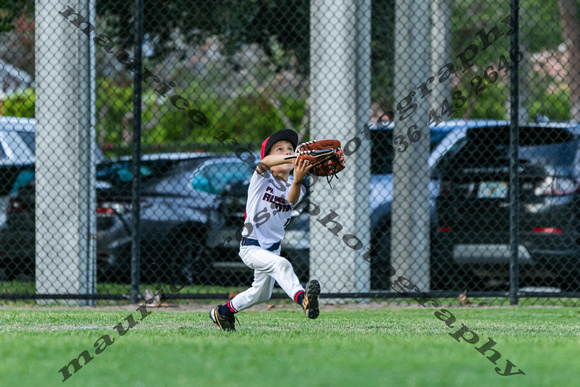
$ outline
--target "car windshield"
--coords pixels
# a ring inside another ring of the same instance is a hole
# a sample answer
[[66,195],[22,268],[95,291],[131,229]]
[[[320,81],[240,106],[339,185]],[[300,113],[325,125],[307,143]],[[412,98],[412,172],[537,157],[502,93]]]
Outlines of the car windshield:
[[244,180],[250,177],[255,169],[254,165],[237,161],[231,162],[218,162],[209,164],[199,169],[191,176],[190,183],[193,189],[212,194],[218,194],[226,184]]
[[[188,179],[192,172],[205,158],[188,160],[172,160],[168,159],[148,160],[142,160],[140,169],[141,175],[141,191],[145,194],[157,194],[161,193],[176,194],[182,194],[187,191]],[[133,177],[131,160],[117,162],[100,164],[97,169],[97,180],[111,183],[116,191],[130,192],[132,188],[132,179]]]
[[[133,174],[131,161],[121,161],[123,162],[108,163],[100,165],[97,169],[97,180],[109,182],[115,186],[131,185]],[[171,167],[171,163],[165,160],[158,160],[153,162],[142,162],[140,170],[142,181],[146,181],[150,178],[157,176],[160,176]]]
[[[371,132],[371,175],[392,174],[392,129],[386,129],[382,130],[376,130]],[[450,133],[450,129],[443,129],[435,128],[430,131],[430,152]]]

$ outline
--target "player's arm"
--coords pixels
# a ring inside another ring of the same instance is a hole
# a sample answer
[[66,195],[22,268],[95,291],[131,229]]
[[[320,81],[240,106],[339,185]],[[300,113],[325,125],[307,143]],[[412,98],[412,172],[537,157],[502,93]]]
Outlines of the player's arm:
[[268,155],[258,164],[257,171],[259,175],[267,171],[272,167],[277,165],[286,164],[292,164],[295,159],[296,159],[297,155]]
[[300,197],[300,190],[302,182],[308,172],[313,166],[308,164],[310,163],[303,159],[298,161],[294,159],[294,180],[292,185],[288,194],[287,200],[292,203],[292,205],[296,204]]

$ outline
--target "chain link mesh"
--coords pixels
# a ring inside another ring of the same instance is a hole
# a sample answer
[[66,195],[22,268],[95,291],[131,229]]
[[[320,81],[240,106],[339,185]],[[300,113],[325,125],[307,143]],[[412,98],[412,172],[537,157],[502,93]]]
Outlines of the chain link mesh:
[[[260,159],[260,143],[278,129],[293,128],[303,142],[325,136],[342,141],[348,167],[329,188],[323,178],[306,180],[310,197],[295,208],[281,249],[303,284],[315,276],[321,283],[323,296],[335,301],[362,300],[410,302],[416,290],[457,303],[506,304],[511,280],[523,302],[573,304],[580,293],[580,35],[578,1],[520,1],[518,28],[506,1],[304,1],[143,1],[141,155],[133,155],[134,119],[135,11],[133,2],[106,0],[73,2],[24,0],[0,9],[0,72],[2,81],[0,93],[0,299],[4,302],[68,300],[109,303],[127,299],[131,293],[132,247],[139,240],[139,288],[142,293],[160,284],[180,285],[172,297],[220,300],[250,286],[253,274],[238,255],[250,177]],[[139,199],[133,197],[133,157],[141,158]],[[519,122],[517,154],[510,146],[512,116]],[[518,63],[518,90],[510,90],[513,61]],[[132,204],[140,203],[139,228],[134,228]],[[514,170],[520,175],[516,190],[510,182]],[[513,49],[510,40],[516,30],[520,41]],[[517,278],[509,271],[517,256]],[[277,287],[274,298],[287,298]]]

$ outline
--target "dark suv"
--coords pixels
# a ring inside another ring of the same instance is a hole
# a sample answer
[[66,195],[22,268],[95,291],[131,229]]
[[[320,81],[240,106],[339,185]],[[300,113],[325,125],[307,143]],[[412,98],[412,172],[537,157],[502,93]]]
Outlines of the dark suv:
[[[468,129],[465,142],[446,155],[441,164],[441,187],[436,201],[437,229],[433,239],[433,288],[482,290],[494,288],[506,288],[509,280],[510,233],[509,222],[510,209],[509,194],[509,126]],[[548,124],[527,124],[520,128],[519,143],[520,204],[519,247],[520,285],[548,286],[555,284],[566,290],[579,290],[580,254],[580,125]]]

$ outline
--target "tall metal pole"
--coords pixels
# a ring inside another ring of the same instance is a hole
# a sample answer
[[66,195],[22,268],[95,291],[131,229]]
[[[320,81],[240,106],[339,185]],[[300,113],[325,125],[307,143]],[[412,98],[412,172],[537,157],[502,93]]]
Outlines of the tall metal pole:
[[[342,141],[349,167],[342,172],[340,184],[341,191],[356,193],[354,205],[342,200],[339,190],[322,185],[310,194],[313,203],[320,203],[320,215],[310,221],[310,233],[312,242],[315,238],[324,238],[323,243],[310,243],[310,278],[324,279],[323,288],[324,293],[345,293],[368,292],[370,288],[370,265],[363,257],[370,242],[370,209],[369,204],[370,168],[370,143],[361,134],[362,126],[369,121],[371,82],[370,76],[371,40],[371,0],[322,0],[310,2],[310,113],[310,138],[336,138]],[[363,139],[357,144],[350,140],[358,136]],[[338,299],[326,299],[325,302],[344,302]],[[328,15],[332,15],[333,23],[328,23]]]
[[[425,27],[424,22],[429,19],[430,4],[428,0],[409,1],[405,0],[395,0],[395,69],[394,88],[397,113],[395,117],[395,126],[393,130],[393,144],[396,144],[393,163],[393,187],[391,233],[391,262],[398,275],[406,277],[422,291],[430,292],[430,234],[429,177],[428,162],[430,147],[430,138],[428,126],[429,116],[429,107],[428,98],[421,98],[421,92],[417,86],[417,80],[428,80],[430,70],[429,55],[429,29]],[[401,120],[400,107],[416,105],[416,111]],[[416,133],[412,142],[408,132]],[[394,140],[398,137],[404,139],[404,143]]]
[[[35,4],[36,39],[35,52],[36,91],[35,164],[35,231],[36,235],[35,252],[35,284],[37,294],[96,294],[96,254],[95,237],[97,233],[96,222],[96,190],[94,121],[95,117],[94,60],[94,2],[90,0],[77,0],[73,8],[66,0],[37,0]],[[95,301],[90,299],[63,301],[70,305],[95,305]],[[38,304],[51,302],[45,299],[37,299]]]
[[141,139],[142,73],[142,53],[143,21],[143,0],[135,0],[135,48],[134,52],[135,68],[134,73],[133,120],[133,157],[132,170],[133,174],[132,189],[132,214],[133,228],[131,258],[131,288],[132,302],[136,304],[140,298],[139,284],[140,266],[140,186],[141,181],[140,177],[141,159]]
[[[510,94],[511,101],[510,128],[510,180],[509,184],[510,202],[510,289],[509,293],[510,299],[510,305],[518,305],[519,273],[518,251],[519,243],[519,209],[520,205],[519,190],[519,108],[519,70],[518,61],[512,58],[511,65]],[[511,21],[514,32],[511,36],[510,44],[511,42],[510,53],[516,53],[512,56],[517,56],[519,41],[519,0],[511,0]]]
[[[451,47],[451,0],[439,0],[431,2],[431,16],[432,20],[431,29],[431,74],[437,74],[443,65],[447,63],[451,63],[453,59]],[[452,76],[445,81],[430,85],[433,90],[430,95],[430,108],[437,110],[440,108],[441,101],[451,101],[452,84],[451,86]]]

